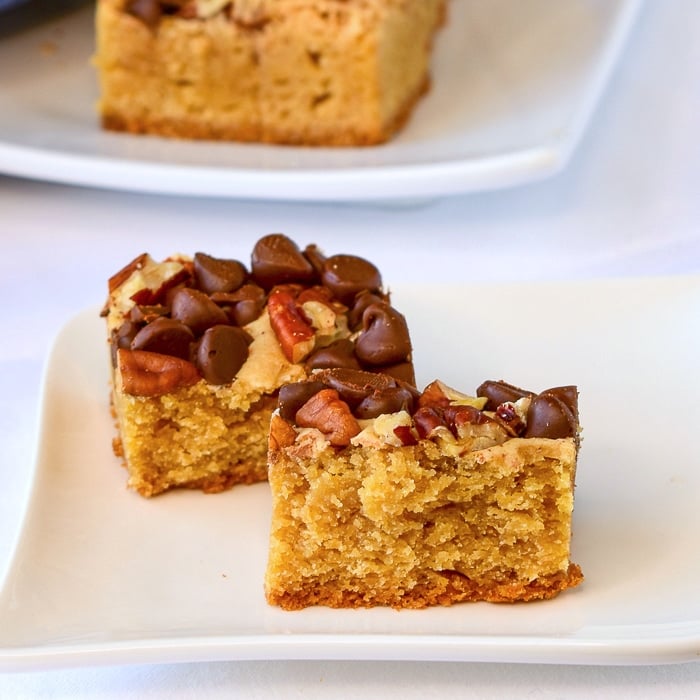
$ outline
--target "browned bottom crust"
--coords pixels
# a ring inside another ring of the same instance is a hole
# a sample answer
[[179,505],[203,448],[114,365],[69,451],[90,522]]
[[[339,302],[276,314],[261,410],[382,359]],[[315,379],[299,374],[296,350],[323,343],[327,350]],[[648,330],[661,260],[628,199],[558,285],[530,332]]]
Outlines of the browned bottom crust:
[[571,563],[566,572],[559,572],[527,582],[477,582],[455,571],[436,572],[429,582],[417,585],[409,591],[393,590],[382,590],[368,591],[366,585],[358,582],[357,590],[347,589],[342,591],[321,586],[291,592],[267,591],[267,601],[286,610],[299,610],[309,606],[319,605],[334,608],[357,608],[377,606],[388,606],[397,609],[418,609],[436,605],[449,606],[456,603],[481,601],[495,603],[512,603],[551,599],[564,590],[577,586],[583,581],[582,571],[577,564]]

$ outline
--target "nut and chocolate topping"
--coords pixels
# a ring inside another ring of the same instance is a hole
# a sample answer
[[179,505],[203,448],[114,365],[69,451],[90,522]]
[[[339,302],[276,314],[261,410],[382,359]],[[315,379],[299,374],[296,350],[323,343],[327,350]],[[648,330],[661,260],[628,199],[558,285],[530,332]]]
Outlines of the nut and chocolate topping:
[[315,371],[307,381],[287,385],[280,390],[278,406],[280,417],[300,429],[312,427],[318,429],[334,447],[363,444],[363,432],[368,431],[376,443],[375,426],[363,424],[381,416],[397,415],[397,419],[391,430],[394,440],[405,446],[414,445],[418,440],[427,439],[447,441],[467,445],[467,449],[478,449],[501,443],[514,437],[559,439],[570,438],[578,439],[578,392],[575,386],[557,387],[538,393],[524,390],[504,382],[484,382],[473,397],[456,391],[437,380],[428,385],[422,393],[409,384],[389,376],[344,368]]
[[[390,305],[389,295],[382,290],[381,274],[373,264],[358,256],[342,254],[325,257],[315,244],[302,249],[284,234],[272,234],[262,237],[253,247],[249,267],[240,261],[197,252],[192,259],[180,255],[158,263],[144,252],[109,279],[109,299],[103,313],[107,316],[114,368],[147,368],[148,373],[157,373],[161,364],[169,373],[166,381],[123,382],[124,392],[144,396],[157,395],[191,385],[193,376],[215,386],[233,382],[248,359],[253,325],[265,315],[286,362],[302,365],[306,371],[335,367],[394,375],[412,384],[414,380],[410,340],[405,318]],[[173,364],[127,357],[135,352],[179,359],[180,374],[173,373]]]

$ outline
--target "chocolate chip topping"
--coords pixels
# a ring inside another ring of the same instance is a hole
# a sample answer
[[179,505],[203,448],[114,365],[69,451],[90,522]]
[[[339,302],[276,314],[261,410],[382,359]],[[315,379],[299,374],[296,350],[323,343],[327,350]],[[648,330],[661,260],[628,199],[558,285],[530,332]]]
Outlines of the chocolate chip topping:
[[412,413],[414,401],[413,395],[406,387],[400,386],[388,387],[380,391],[374,391],[363,399],[355,409],[354,414],[357,418],[364,419],[368,419],[375,418],[383,414],[394,413],[403,410]]
[[[495,386],[505,391],[504,395],[530,399],[527,421],[523,422],[512,401],[501,402],[496,411],[478,408],[476,400],[452,390],[441,382],[434,381],[421,393],[411,385],[383,374],[340,368],[315,371],[311,380],[280,389],[280,415],[293,424],[298,408],[325,387],[333,389],[355,419],[374,419],[381,415],[406,411],[412,416],[412,427],[402,423],[393,432],[405,446],[414,445],[416,438],[433,439],[447,430],[457,439],[483,434],[492,435],[499,430],[504,440],[518,437],[559,439],[574,437],[578,445],[578,392],[576,386],[558,387],[546,390],[537,395],[502,382],[485,382],[488,391]],[[322,402],[317,400],[316,411],[319,424],[324,424]],[[333,422],[329,415],[329,425]]]
[[383,295],[366,291],[359,293],[356,297],[353,305],[348,314],[348,325],[353,330],[358,329],[362,323],[362,319],[365,309],[370,305],[376,303],[389,303],[388,295]]
[[578,421],[578,391],[576,386],[570,385],[569,386],[557,387],[548,389],[541,393],[555,396],[566,404]]
[[314,379],[322,382],[337,391],[341,398],[352,407],[357,406],[364,398],[373,393],[380,393],[385,390],[396,386],[396,381],[386,375],[345,368],[335,368],[314,373]]
[[278,404],[281,416],[286,420],[293,423],[295,419],[297,411],[314,395],[327,386],[323,382],[311,380],[283,385],[280,389],[278,399]]
[[370,262],[360,257],[349,255],[342,254],[332,256],[324,261],[321,276],[322,283],[332,291],[336,298],[345,304],[351,304],[355,297],[360,291],[367,290],[371,292],[379,291],[382,284],[381,276],[378,269]]
[[377,371],[412,386],[416,386],[416,381],[414,365],[411,361],[407,361],[396,364],[378,367]]
[[502,381],[487,380],[478,387],[476,393],[477,397],[484,397],[488,399],[485,409],[495,411],[499,405],[508,402],[513,403],[522,398],[533,395],[533,393]]
[[148,351],[178,357],[184,359],[189,359],[190,345],[195,339],[193,332],[188,326],[177,320],[160,317],[149,324],[140,329],[131,342],[131,349]]
[[234,292],[215,292],[209,297],[216,303],[226,310],[229,317],[235,325],[244,326],[258,318],[264,308],[266,297],[264,290],[256,284],[248,283],[243,285]]
[[136,323],[150,323],[160,316],[165,316],[169,314],[170,310],[166,305],[158,304],[160,305],[137,305],[132,308],[129,314],[130,320]]
[[[128,306],[123,320],[131,323],[111,335],[113,356],[119,348],[130,349],[135,336],[143,330],[138,342],[139,348],[157,347],[160,353],[189,358],[184,346],[189,345],[189,355],[194,361],[197,351],[196,340],[214,326],[247,326],[267,312],[273,332],[285,356],[295,363],[303,362],[308,371],[337,367],[391,375],[402,381],[415,382],[406,321],[388,302],[390,296],[382,291],[380,274],[373,264],[357,256],[343,254],[326,257],[316,245],[308,245],[302,252],[294,241],[281,234],[272,234],[259,239],[252,252],[250,272],[239,260],[219,258],[198,251],[191,260],[175,257],[157,263],[145,252],[109,279],[109,294],[122,294],[119,303]],[[124,286],[134,273],[141,273],[135,293],[127,292]],[[175,6],[160,2],[162,14],[169,14]],[[209,378],[224,376],[217,368],[207,373]],[[115,310],[112,299],[104,312],[113,314]],[[149,328],[158,318],[168,322]],[[182,331],[183,325],[192,332]]]
[[323,270],[324,264],[327,258],[326,257],[316,244],[308,244],[302,253],[312,266],[317,275],[320,277]]
[[329,345],[314,352],[307,358],[306,365],[309,370],[334,368],[334,367],[360,370],[361,368],[358,360],[354,353],[354,343],[349,339],[341,339]]
[[126,320],[121,326],[113,331],[111,341],[118,348],[130,348],[133,340],[139,330],[139,326],[131,320]]
[[160,20],[162,13],[161,4],[159,0],[129,0],[125,7],[126,12],[140,20],[150,28],[154,29]]
[[193,262],[195,279],[199,288],[208,295],[217,292],[231,292],[239,288],[244,282],[247,276],[247,271],[244,265],[236,260],[223,259],[217,258],[199,252],[195,254]]
[[361,361],[371,365],[385,365],[397,363],[407,360],[411,352],[411,344],[407,325],[404,316],[387,304],[381,304],[375,303],[368,306],[363,313],[362,322],[362,331],[356,342],[356,354]]
[[197,336],[201,335],[207,328],[220,324],[228,324],[229,320],[224,310],[218,306],[204,293],[198,290],[189,288],[181,288],[173,295],[171,312],[172,318],[180,321],[190,327]]
[[276,285],[291,283],[311,283],[315,277],[314,268],[291,239],[281,234],[270,234],[260,239],[254,247],[251,258],[251,266],[253,277],[264,288],[268,290]]
[[110,337],[110,347],[112,364],[113,368],[117,366],[117,351],[120,349],[130,349],[133,339],[139,330],[139,326],[127,318],[121,326],[113,330]]
[[196,365],[200,373],[208,383],[218,385],[226,384],[232,381],[248,357],[248,348],[251,338],[243,329],[228,325],[215,325],[206,330],[197,346],[196,357]]
[[578,421],[575,413],[566,402],[550,391],[535,396],[530,405],[527,416],[527,426],[523,437],[529,438],[536,437],[556,439],[576,436],[578,428]]

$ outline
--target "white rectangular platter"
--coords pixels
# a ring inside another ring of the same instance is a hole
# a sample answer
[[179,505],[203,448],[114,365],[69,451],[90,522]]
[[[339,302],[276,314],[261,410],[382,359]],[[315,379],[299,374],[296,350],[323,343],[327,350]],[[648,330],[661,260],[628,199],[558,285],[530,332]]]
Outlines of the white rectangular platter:
[[700,381],[700,277],[544,284],[407,286],[394,289],[393,300],[410,320],[420,384],[438,378],[469,392],[485,378],[502,378],[535,390],[567,383],[579,384],[584,437],[577,479],[573,556],[587,576],[581,587],[547,602],[515,605],[467,604],[418,611],[310,609],[288,613],[266,605],[262,584],[266,558],[270,503],[267,484],[236,488],[219,496],[177,491],[147,501],[125,489],[125,472],[110,450],[114,429],[109,410],[107,348],[97,307],[72,318],[58,337],[47,365],[34,485],[16,551],[0,596],[0,671],[76,665],[238,659],[405,659],[599,664],[665,663],[697,659],[700,654],[700,450],[698,440]]

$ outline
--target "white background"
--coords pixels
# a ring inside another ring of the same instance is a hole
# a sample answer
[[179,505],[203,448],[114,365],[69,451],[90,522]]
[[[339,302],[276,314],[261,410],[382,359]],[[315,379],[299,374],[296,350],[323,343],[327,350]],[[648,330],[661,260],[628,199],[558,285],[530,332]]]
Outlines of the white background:
[[[0,345],[0,466],[0,574],[4,574],[18,530],[30,484],[41,370],[52,337],[70,315],[104,299],[106,278],[127,260],[146,249],[157,257],[180,251],[244,256],[259,235],[282,230],[301,242],[314,241],[328,251],[349,250],[375,260],[389,282],[482,280],[485,286],[505,280],[560,279],[700,273],[700,4],[694,0],[650,0],[645,6],[625,52],[580,147],[566,171],[551,180],[511,190],[457,197],[414,206],[346,206],[247,202],[134,195],[42,184],[0,177],[0,238],[5,246],[0,261],[0,304],[3,341]],[[317,662],[273,662],[268,661],[64,670],[0,675],[0,698],[108,698],[130,696],[142,698],[265,697],[343,698],[355,696],[410,699],[431,697],[626,698],[694,698],[700,696],[700,663],[651,667],[576,667],[486,664]]]

